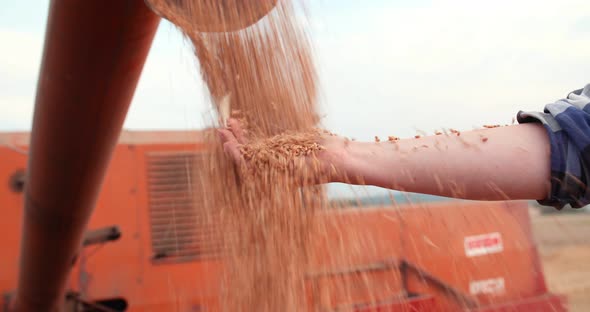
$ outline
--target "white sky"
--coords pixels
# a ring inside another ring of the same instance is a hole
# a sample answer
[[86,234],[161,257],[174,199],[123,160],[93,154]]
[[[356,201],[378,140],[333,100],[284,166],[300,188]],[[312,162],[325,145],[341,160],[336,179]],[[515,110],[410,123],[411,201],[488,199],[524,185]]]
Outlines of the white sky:
[[[429,132],[442,127],[466,129],[488,123],[509,123],[519,110],[542,110],[544,104],[566,96],[568,92],[590,83],[590,0],[545,1],[521,0],[517,1],[397,0],[308,0],[311,5],[313,32],[322,83],[322,109],[326,114],[323,124],[338,133],[362,140],[372,140],[374,135],[414,136],[417,130]],[[129,129],[191,129],[204,127],[202,115],[209,111],[202,93],[202,86],[190,51],[177,31],[167,23],[162,23],[143,73],[125,125]],[[0,13],[0,131],[30,129],[48,0],[35,0],[36,8],[26,1],[4,0]]]

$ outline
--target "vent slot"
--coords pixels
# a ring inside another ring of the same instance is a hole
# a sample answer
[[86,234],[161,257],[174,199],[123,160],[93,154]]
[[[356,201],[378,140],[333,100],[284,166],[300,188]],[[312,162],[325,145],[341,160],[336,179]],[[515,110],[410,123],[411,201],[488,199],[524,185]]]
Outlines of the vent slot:
[[207,221],[204,214],[204,207],[197,207],[194,200],[203,189],[195,178],[194,169],[203,155],[195,152],[154,152],[146,154],[147,164],[148,197],[149,203],[153,258],[159,261],[187,261],[220,257],[221,245],[215,238],[215,222]]

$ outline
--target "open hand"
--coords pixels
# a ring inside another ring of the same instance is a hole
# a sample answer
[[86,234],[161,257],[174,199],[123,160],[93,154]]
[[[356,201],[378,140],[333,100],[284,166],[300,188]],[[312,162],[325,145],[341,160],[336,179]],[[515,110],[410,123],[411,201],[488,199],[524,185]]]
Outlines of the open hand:
[[[320,135],[317,143],[321,145],[323,149],[309,156],[299,156],[298,166],[293,166],[293,170],[292,174],[296,176],[300,175],[304,175],[304,172],[311,172],[317,176],[312,178],[314,183],[340,182],[346,174],[344,168],[346,168],[346,155],[345,148],[347,144],[346,139],[330,134]],[[229,119],[227,123],[227,128],[218,129],[225,153],[229,156],[238,164],[247,166],[248,164],[242,153],[241,147],[249,143],[244,131],[237,120],[233,119]]]

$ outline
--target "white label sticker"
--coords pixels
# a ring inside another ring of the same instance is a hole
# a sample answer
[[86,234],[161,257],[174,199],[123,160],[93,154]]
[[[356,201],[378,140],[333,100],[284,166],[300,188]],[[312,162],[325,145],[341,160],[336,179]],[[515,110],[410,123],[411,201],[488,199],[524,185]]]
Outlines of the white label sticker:
[[467,257],[471,257],[491,254],[496,253],[503,251],[503,244],[501,235],[497,232],[492,233],[473,236],[469,236],[464,238],[464,245],[465,253]]
[[471,281],[469,285],[469,290],[470,294],[475,295],[497,295],[505,293],[505,282],[503,277],[499,277],[495,278],[483,280]]

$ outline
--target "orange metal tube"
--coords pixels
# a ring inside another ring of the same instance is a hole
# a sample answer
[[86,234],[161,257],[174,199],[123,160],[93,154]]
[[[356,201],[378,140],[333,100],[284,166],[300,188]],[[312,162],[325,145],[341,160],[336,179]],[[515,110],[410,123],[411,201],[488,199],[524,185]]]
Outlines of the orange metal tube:
[[81,245],[82,236],[94,206],[104,175],[123,123],[160,19],[148,9],[142,0],[53,0],[50,5],[42,63],[38,83],[25,193],[25,206],[21,248],[21,263],[15,305],[15,311],[58,311],[62,304],[70,270]]

